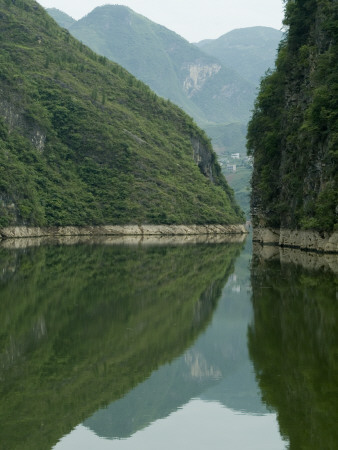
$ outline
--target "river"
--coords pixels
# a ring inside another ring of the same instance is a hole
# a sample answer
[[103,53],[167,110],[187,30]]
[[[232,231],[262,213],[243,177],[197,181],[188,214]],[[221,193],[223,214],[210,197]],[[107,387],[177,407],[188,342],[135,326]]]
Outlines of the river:
[[252,248],[250,237],[245,242],[191,243],[166,242],[128,243],[93,241],[67,245],[29,240],[5,241],[0,247],[0,421],[0,447],[9,450],[115,450],[189,449],[274,450],[335,450],[338,443],[337,422],[338,366],[337,297],[336,256],[321,257],[293,250],[281,252],[275,248]]

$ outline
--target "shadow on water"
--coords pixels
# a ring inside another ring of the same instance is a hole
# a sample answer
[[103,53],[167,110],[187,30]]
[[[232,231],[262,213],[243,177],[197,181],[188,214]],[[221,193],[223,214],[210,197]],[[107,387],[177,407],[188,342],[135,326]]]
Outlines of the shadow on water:
[[[336,450],[338,441],[338,411],[337,407],[338,395],[338,337],[337,278],[334,272],[333,260],[323,261],[323,257],[296,251],[278,251],[279,255],[271,249],[258,248],[254,255],[252,267],[252,299],[254,311],[254,323],[249,330],[249,349],[256,373],[263,399],[267,406],[277,411],[281,435],[290,442],[289,450]],[[287,262],[293,260],[299,264]]]
[[243,244],[209,244],[159,246],[145,245],[75,245],[71,246],[45,245],[20,249],[0,248],[0,369],[1,389],[0,418],[1,422],[0,443],[7,449],[48,449],[67,433],[101,407],[122,397],[159,367],[177,357],[193,342],[209,323],[223,288],[235,264]]

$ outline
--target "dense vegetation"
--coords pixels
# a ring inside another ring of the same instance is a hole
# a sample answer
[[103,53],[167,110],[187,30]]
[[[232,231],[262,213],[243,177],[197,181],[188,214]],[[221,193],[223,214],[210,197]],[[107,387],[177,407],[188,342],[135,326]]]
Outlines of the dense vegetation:
[[14,450],[45,450],[50,448],[62,437],[100,408],[122,397],[161,365],[180,355],[206,327],[216,306],[226,280],[233,270],[233,264],[241,249],[241,244],[220,244],[216,245],[156,246],[106,246],[96,245],[46,246],[16,250],[7,250],[0,247],[0,397],[0,439],[2,448]]
[[249,330],[249,349],[263,398],[268,407],[276,410],[281,433],[284,438],[290,442],[289,450],[336,450],[338,440],[337,415],[338,369],[337,358],[338,334],[336,325],[338,316],[336,295],[337,287],[337,277],[332,272],[306,270],[294,264],[282,264],[278,261],[260,262],[254,258],[252,273],[252,299],[254,310],[254,321]]
[[286,3],[285,25],[289,28],[280,47],[276,64],[276,69],[263,80],[248,131],[248,148],[250,153],[254,155],[254,171],[252,181],[252,211],[255,225],[291,228],[315,229],[322,231],[330,231],[337,229],[338,177],[338,3],[332,0],[291,0]]
[[[1,33],[0,38],[0,226],[19,224],[34,225],[73,225],[143,223],[238,223],[244,219],[222,174],[209,140],[185,113],[168,101],[158,98],[150,89],[119,66],[94,53],[59,27],[34,0],[0,0]],[[204,158],[199,158],[199,152],[203,152]]]

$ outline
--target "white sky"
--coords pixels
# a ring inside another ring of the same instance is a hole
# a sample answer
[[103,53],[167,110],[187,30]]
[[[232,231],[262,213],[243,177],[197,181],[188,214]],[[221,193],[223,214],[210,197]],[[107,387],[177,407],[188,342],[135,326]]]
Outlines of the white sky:
[[191,42],[197,42],[204,39],[214,39],[234,29],[255,26],[268,26],[279,29],[282,27],[283,11],[283,0],[277,0],[119,0],[115,1],[103,0],[38,0],[43,7],[54,7],[66,13],[74,18],[79,19],[97,7],[106,4],[119,4],[128,6],[136,12],[141,14],[155,22],[165,26],[179,34]]

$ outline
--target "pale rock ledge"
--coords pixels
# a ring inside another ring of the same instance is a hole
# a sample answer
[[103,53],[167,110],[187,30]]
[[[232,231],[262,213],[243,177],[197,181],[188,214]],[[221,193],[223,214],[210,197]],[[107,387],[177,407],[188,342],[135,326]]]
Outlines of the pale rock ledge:
[[71,226],[63,227],[10,227],[0,228],[0,239],[23,238],[51,236],[51,237],[64,236],[141,236],[153,236],[194,235],[237,234],[247,234],[245,225],[239,224],[237,225],[131,225],[115,226],[111,225],[101,226],[75,227]]

